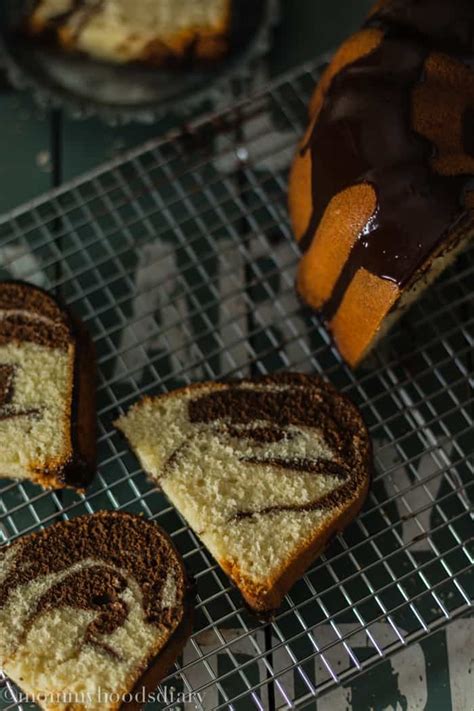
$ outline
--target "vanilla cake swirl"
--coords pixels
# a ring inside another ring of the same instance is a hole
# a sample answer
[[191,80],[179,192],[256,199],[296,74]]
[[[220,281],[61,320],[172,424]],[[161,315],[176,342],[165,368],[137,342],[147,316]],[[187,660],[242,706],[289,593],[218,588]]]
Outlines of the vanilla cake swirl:
[[126,436],[144,468],[183,515],[241,591],[249,606],[259,614],[278,608],[284,595],[334,533],[344,527],[355,515],[363,503],[369,485],[371,452],[367,430],[356,407],[327,383],[316,377],[302,374],[282,373],[256,380],[244,380],[233,383],[201,383],[156,398],[145,398],[115,423]]
[[[172,643],[187,611],[187,583],[182,561],[167,535],[154,523],[128,513],[104,511],[63,522],[18,540],[4,550],[0,558],[0,658],[3,671],[46,710],[92,709],[110,710],[118,708],[157,654]],[[168,665],[178,653],[178,647],[167,660]]]
[[32,480],[48,488],[68,486],[83,489],[93,477],[95,462],[95,421],[94,354],[92,345],[82,325],[73,323],[69,315],[49,294],[31,284],[12,282],[0,282],[0,476]]

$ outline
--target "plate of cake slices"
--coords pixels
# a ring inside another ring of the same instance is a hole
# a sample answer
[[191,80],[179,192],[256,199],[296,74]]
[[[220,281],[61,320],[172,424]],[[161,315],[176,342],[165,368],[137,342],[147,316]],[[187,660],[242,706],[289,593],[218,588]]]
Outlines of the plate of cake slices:
[[269,31],[278,14],[277,0],[47,0],[6,1],[0,7],[0,47],[2,61],[14,86],[31,90],[42,105],[64,106],[77,116],[99,115],[112,123],[136,120],[150,122],[171,112],[182,112],[211,96],[221,86],[245,70],[251,59],[264,53],[269,45]]

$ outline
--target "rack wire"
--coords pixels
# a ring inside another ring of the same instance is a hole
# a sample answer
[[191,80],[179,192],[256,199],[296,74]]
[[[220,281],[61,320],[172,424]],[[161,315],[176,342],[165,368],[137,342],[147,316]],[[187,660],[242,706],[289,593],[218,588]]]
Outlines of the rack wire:
[[[473,251],[464,254],[410,310],[356,373],[345,366],[316,316],[297,301],[293,284],[298,251],[291,234],[286,207],[287,169],[306,122],[306,105],[321,67],[307,65],[270,85],[263,93],[161,140],[155,141],[11,213],[0,221],[0,274],[28,279],[60,294],[87,325],[96,342],[98,361],[99,464],[96,479],[84,497],[71,492],[45,492],[31,483],[0,482],[1,534],[6,542],[55,521],[104,508],[124,508],[157,520],[169,531],[197,582],[198,598],[194,633],[173,671],[162,684],[161,708],[175,706],[178,698],[188,708],[294,708],[305,704],[470,610],[469,573],[472,569],[469,489],[472,485],[473,423]],[[131,453],[111,425],[113,418],[144,393],[165,391],[198,379],[265,373],[283,368],[322,373],[358,404],[371,431],[375,452],[375,477],[363,512],[291,590],[274,622],[264,625],[255,621],[242,604],[242,600],[182,518],[146,478]],[[11,701],[3,708],[22,708],[16,688],[6,679]]]

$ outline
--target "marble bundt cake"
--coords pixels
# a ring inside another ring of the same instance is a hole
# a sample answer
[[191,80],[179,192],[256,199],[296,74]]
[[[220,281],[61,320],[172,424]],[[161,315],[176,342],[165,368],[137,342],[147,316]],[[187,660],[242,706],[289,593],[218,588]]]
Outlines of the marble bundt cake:
[[384,0],[377,3],[362,30],[351,37],[339,48],[317,87],[310,104],[310,123],[294,161],[290,177],[289,204],[294,231],[304,253],[299,266],[297,288],[304,301],[321,312],[343,357],[354,367],[403,311],[464,247],[474,231],[474,3],[469,0]]
[[88,710],[111,711],[118,708],[133,690],[140,695],[142,674],[151,663],[164,677],[187,637],[180,632],[187,624],[191,612],[186,576],[181,559],[167,535],[154,523],[128,513],[103,511],[56,524],[42,531],[20,538],[0,553],[0,662],[4,671],[30,697],[48,711]]
[[97,59],[120,63],[139,61],[155,65],[194,60],[212,60],[223,56],[228,49],[231,15],[231,0],[101,0],[37,0],[28,21],[28,30],[30,34],[54,38],[64,49],[80,51]]
[[71,487],[82,489],[91,481],[95,465],[95,427],[94,358],[93,347],[83,327],[72,322],[68,314],[49,294],[34,286],[20,282],[0,282],[0,477],[32,480],[48,488]]
[[368,489],[371,464],[369,435],[355,406],[319,378],[307,375],[283,373],[256,380],[244,380],[229,384],[211,382],[194,385],[159,397],[143,399],[116,422],[136,453],[145,471],[156,481],[206,545],[224,570],[236,584],[250,607],[257,613],[266,613],[278,607],[284,595],[334,534],[348,524],[361,507]]

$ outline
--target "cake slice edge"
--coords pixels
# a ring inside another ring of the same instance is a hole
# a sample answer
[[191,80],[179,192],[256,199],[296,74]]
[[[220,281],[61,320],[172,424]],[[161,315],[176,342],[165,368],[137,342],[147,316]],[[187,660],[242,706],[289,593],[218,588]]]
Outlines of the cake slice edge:
[[[154,404],[165,402],[171,398],[189,395],[211,387],[216,389],[229,387],[227,382],[212,382],[195,383],[155,397],[147,396],[132,406],[127,414],[120,416],[113,424],[123,434],[146,474],[154,484],[160,486],[172,505],[177,509],[206,546],[219,565],[238,588],[250,609],[258,616],[264,618],[272,616],[275,610],[280,606],[285,595],[316,558],[327,546],[329,542],[353,520],[364,504],[370,485],[372,474],[372,449],[366,426],[352,402],[344,397],[344,402],[361,421],[364,427],[365,440],[368,445],[366,452],[360,450],[361,461],[357,465],[364,470],[360,485],[353,494],[351,502],[334,509],[331,516],[325,518],[316,531],[305,537],[297,548],[293,548],[284,561],[266,577],[255,578],[239,565],[239,561],[220,555],[213,542],[213,536],[199,530],[166,483],[166,477],[161,481],[145,452],[137,444],[128,427],[128,416],[145,405],[152,408]],[[342,397],[330,384],[325,382],[338,398]],[[246,379],[239,382],[250,382]]]

